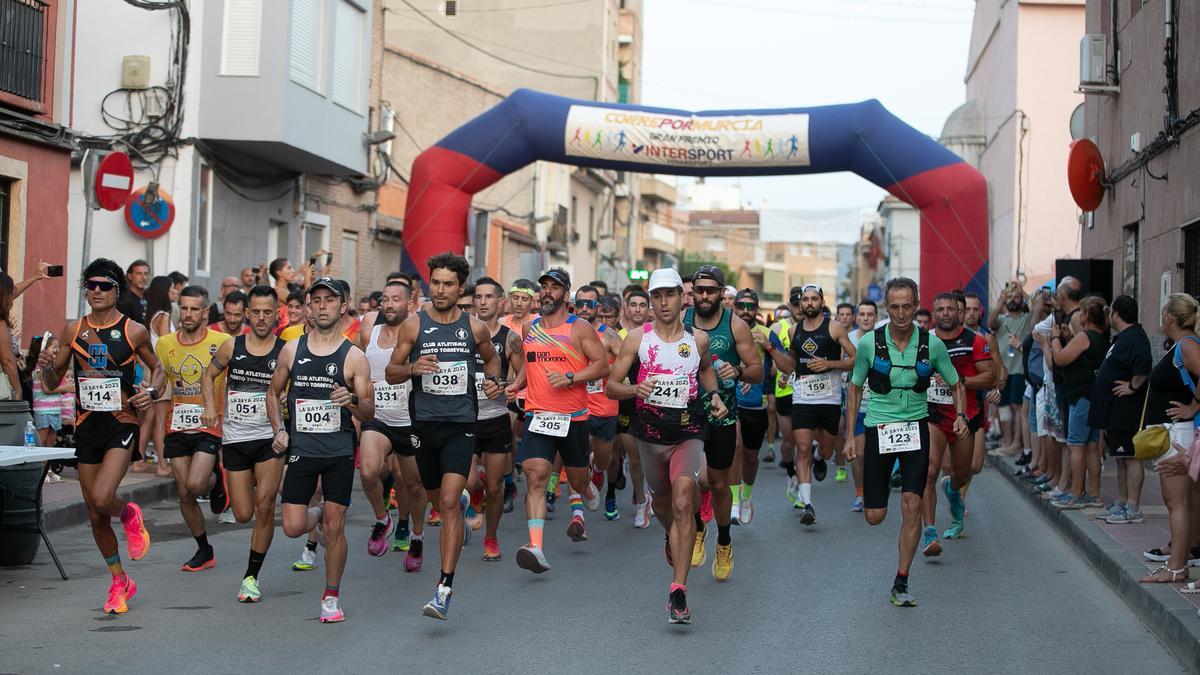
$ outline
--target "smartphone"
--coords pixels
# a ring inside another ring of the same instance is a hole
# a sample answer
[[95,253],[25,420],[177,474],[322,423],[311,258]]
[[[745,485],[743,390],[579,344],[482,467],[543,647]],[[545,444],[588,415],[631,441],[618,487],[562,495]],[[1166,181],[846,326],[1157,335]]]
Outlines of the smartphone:
[[314,256],[309,258],[309,265],[315,268],[316,266],[317,258],[318,257]]
[[52,277],[63,277],[63,265],[50,265],[47,269],[47,276]]
[[333,257],[332,253],[327,253],[326,256],[325,266],[328,267],[332,264],[332,261]]

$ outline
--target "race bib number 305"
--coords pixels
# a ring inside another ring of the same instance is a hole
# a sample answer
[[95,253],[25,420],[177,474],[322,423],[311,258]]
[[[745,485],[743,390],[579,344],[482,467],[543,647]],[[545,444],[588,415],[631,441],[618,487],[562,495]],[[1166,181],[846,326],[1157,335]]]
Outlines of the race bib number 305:
[[880,454],[891,454],[915,451],[921,449],[919,422],[912,421],[884,424],[878,425],[878,441]]
[[340,412],[337,406],[330,400],[315,400],[297,399],[295,427],[298,432],[309,433],[332,433],[340,430]]
[[78,384],[80,401],[84,410],[102,412],[114,412],[121,410],[121,393],[120,380],[116,378],[80,378]]
[[202,427],[201,417],[203,410],[203,406],[195,404],[175,404],[172,411],[171,422],[171,431],[186,431],[196,429]]
[[439,395],[462,395],[468,392],[468,370],[466,361],[456,361],[439,363],[439,371],[432,374],[425,375],[421,377],[423,391],[428,394]]
[[529,428],[529,432],[556,437],[567,437],[570,427],[570,415],[566,414],[542,412],[533,412]]
[[645,400],[647,404],[659,407],[678,409],[686,409],[690,396],[690,380],[688,375],[655,375],[653,378],[655,387],[653,392]]
[[228,391],[226,417],[232,421],[242,423],[266,423],[266,418],[265,402],[266,398],[266,392],[238,392],[232,390]]

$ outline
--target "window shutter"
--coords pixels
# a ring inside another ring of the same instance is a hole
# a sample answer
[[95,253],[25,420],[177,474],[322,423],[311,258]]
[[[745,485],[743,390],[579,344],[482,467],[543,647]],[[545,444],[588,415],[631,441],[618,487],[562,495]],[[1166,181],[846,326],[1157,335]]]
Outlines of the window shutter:
[[323,0],[291,0],[291,33],[289,67],[290,78],[295,82],[320,93],[321,73],[321,57],[323,38]]
[[259,62],[262,6],[262,0],[225,0],[220,68],[220,76],[233,76],[257,77],[259,73]]
[[360,110],[360,65],[362,49],[364,12],[344,0],[339,0],[336,6],[334,40],[331,73],[331,94],[334,102],[356,112]]

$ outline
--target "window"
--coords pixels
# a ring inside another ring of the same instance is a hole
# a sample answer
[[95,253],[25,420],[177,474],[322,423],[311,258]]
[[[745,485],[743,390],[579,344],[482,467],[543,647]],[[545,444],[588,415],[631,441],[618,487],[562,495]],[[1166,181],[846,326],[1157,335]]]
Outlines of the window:
[[577,225],[577,221],[578,201],[576,196],[572,196],[570,206],[570,223],[573,227]]
[[1200,221],[1189,225],[1184,228],[1184,291],[1194,297],[1200,296]]
[[13,181],[0,179],[0,265],[6,272],[9,268],[8,258],[9,252],[10,216],[12,199]]
[[357,257],[358,235],[354,232],[343,232],[341,240],[341,257],[340,278],[345,279],[352,284],[357,283]]
[[267,248],[268,250],[268,261],[280,258],[290,258],[289,249],[289,230],[287,221],[270,220],[269,224]]
[[596,242],[597,236],[595,218],[595,206],[589,206],[588,225],[588,234],[590,242]]
[[46,67],[53,27],[48,24],[49,3],[39,0],[0,0],[0,94],[8,94],[20,103],[27,102],[32,103],[32,108],[41,111],[47,83]]
[[1135,223],[1124,227],[1123,236],[1124,248],[1122,282],[1122,288],[1121,292],[1136,298],[1140,297],[1138,292],[1140,275],[1140,256],[1139,225]]
[[213,182],[212,168],[202,163],[199,174],[199,187],[197,197],[197,205],[196,252],[195,269],[197,273],[206,274],[210,271]]
[[262,0],[225,0],[225,7],[222,30],[222,40],[220,70],[220,76],[241,76],[256,77],[259,73],[259,62],[262,4]]
[[[304,213],[300,234],[301,240],[301,252],[304,258],[300,263],[307,262],[309,258],[319,250],[329,251],[330,247],[330,217],[326,214],[308,211]],[[323,267],[326,263],[323,259],[317,262]]]
[[291,34],[289,60],[289,75],[293,81],[314,91],[320,93],[321,68],[321,55],[323,48],[323,22],[324,4],[323,0],[291,0]]
[[345,0],[340,0],[336,5],[333,48],[331,68],[331,97],[335,103],[356,112],[360,111],[361,76],[364,12]]

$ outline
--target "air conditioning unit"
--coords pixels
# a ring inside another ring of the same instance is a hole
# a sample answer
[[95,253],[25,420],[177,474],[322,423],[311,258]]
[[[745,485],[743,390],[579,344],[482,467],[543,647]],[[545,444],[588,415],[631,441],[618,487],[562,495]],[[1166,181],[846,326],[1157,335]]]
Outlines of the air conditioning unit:
[[1104,85],[1108,83],[1107,72],[1107,42],[1105,34],[1087,34],[1080,41],[1080,85]]

